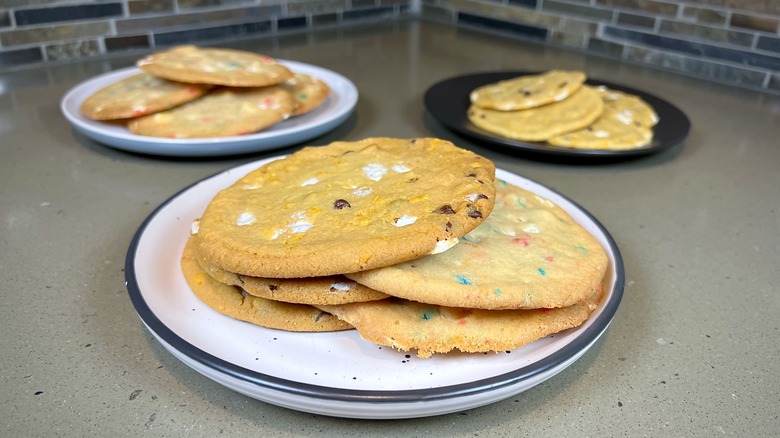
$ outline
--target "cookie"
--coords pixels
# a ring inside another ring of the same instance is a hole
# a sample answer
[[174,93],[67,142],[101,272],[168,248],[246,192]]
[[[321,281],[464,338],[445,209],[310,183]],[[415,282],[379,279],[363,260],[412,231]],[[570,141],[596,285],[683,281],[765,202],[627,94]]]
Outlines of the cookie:
[[278,84],[292,76],[292,72],[272,58],[253,52],[220,48],[203,48],[192,45],[182,45],[163,51],[153,53],[137,61],[136,65],[143,70],[156,76],[171,80],[190,83],[198,83],[239,87],[258,87]]
[[586,74],[581,71],[553,70],[539,74],[522,76],[478,87],[470,93],[470,100],[472,104],[479,108],[503,111],[511,111],[532,108],[563,100],[570,96],[582,86],[586,79]]
[[307,113],[321,105],[326,100],[330,93],[330,89],[325,82],[313,76],[295,72],[293,77],[278,85],[292,94],[295,104],[295,108],[292,115],[297,116]]
[[598,305],[602,289],[598,288],[582,302],[564,308],[525,310],[479,310],[438,306],[394,298],[372,302],[316,307],[335,315],[355,327],[362,338],[370,342],[404,351],[417,350],[417,357],[426,358],[436,353],[445,353],[456,350],[468,353],[482,353],[512,350],[552,334],[581,325]]
[[271,162],[251,172],[214,197],[201,217],[198,233],[194,235],[202,255],[220,268],[243,275],[276,278],[293,278],[335,275],[391,265],[443,250],[481,223],[492,211],[495,189],[493,183],[495,168],[491,161],[446,141],[432,138],[410,139],[371,138],[353,142],[335,142],[327,146],[305,148],[285,158]]
[[653,138],[653,132],[651,127],[657,123],[658,117],[653,108],[639,97],[603,87],[597,89],[604,102],[604,110],[597,120],[586,128],[550,138],[547,142],[556,146],[580,149],[615,150],[623,150],[634,149],[649,145]]
[[277,86],[257,88],[219,88],[197,100],[170,110],[157,113],[131,120],[128,124],[128,129],[136,135],[172,138],[200,138],[233,136],[249,134],[262,130],[288,118],[293,111],[294,103],[290,94]]
[[204,258],[196,255],[199,266],[214,279],[222,283],[239,287],[251,295],[273,300],[301,304],[339,304],[380,300],[389,296],[364,286],[342,276],[318,277],[291,279],[275,279],[246,276],[229,272],[218,267]]
[[181,263],[182,271],[188,284],[197,297],[207,305],[221,314],[267,328],[300,332],[320,332],[346,330],[352,328],[349,324],[340,320],[332,315],[311,306],[296,304],[285,303],[253,296],[245,293],[239,288],[221,283],[214,279],[201,269],[197,261],[190,241],[187,242],[183,253]]
[[169,109],[199,98],[208,92],[212,86],[208,85],[188,84],[166,80],[146,73],[139,73],[123,79],[99,90],[90,96],[82,103],[81,110],[84,115],[95,120],[113,120],[137,117]]
[[597,240],[559,207],[533,193],[502,181],[497,181],[494,209],[485,222],[465,236],[452,248],[444,252],[403,263],[373,270],[349,274],[349,278],[375,289],[397,297],[433,304],[455,307],[491,309],[526,309],[564,307],[584,300],[601,282],[608,264],[607,255]]
[[480,108],[475,105],[471,105],[467,112],[468,118],[474,125],[489,132],[505,138],[523,141],[544,141],[552,137],[583,128],[594,122],[603,111],[603,102],[598,93],[590,87],[584,86],[564,100],[529,109],[513,111],[502,111]]

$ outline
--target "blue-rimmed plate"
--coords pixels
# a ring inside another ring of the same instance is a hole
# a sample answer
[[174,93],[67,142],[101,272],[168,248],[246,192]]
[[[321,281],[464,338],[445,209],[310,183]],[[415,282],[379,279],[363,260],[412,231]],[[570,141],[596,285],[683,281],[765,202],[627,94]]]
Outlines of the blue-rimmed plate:
[[293,71],[314,76],[324,81],[331,88],[331,93],[323,104],[306,114],[288,119],[260,132],[239,136],[186,139],[175,139],[134,135],[123,124],[103,122],[90,119],[81,113],[81,105],[89,96],[104,87],[141,71],[137,68],[131,67],[107,73],[83,82],[68,91],[61,101],[60,107],[63,114],[75,130],[98,142],[118,149],[148,154],[169,156],[200,157],[231,155],[271,150],[300,143],[331,131],[346,121],[352,112],[358,100],[358,89],[349,79],[338,73],[318,66],[280,59],[276,60]]
[[610,262],[603,284],[605,297],[583,326],[552,335],[513,351],[487,354],[452,353],[425,359],[363,341],[355,331],[304,334],[267,329],[224,316],[199,301],[189,288],[179,267],[182,252],[189,235],[191,222],[199,217],[217,192],[272,158],[246,164],[205,179],[176,194],[155,210],[142,225],[132,240],[126,259],[126,279],[130,297],[143,323],[168,351],[201,374],[233,390],[269,403],[311,413],[350,418],[391,419],[431,416],[470,409],[510,397],[549,379],[572,364],[594,344],[608,327],[620,303],[624,285],[623,264],[616,244],[601,224],[576,203],[540,184],[503,170],[497,170],[497,177],[531,191],[557,204],[597,238],[607,252]]

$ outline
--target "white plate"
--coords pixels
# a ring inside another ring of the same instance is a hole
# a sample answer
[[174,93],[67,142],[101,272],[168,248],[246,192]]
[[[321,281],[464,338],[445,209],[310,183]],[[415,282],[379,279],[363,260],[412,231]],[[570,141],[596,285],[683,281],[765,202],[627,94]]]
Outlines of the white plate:
[[601,224],[581,207],[559,194],[537,183],[502,170],[497,171],[498,177],[554,201],[596,237],[607,251],[610,262],[604,282],[605,297],[586,323],[579,327],[550,336],[510,352],[483,354],[452,353],[425,359],[363,341],[355,331],[307,334],[266,329],[219,314],[198,300],[188,287],[180,268],[180,258],[189,234],[191,221],[199,217],[215,194],[252,170],[273,159],[268,159],[242,165],[201,181],[173,196],[148,217],[131,241],[126,260],[126,279],[131,300],[145,325],[168,351],[198,372],[233,390],[269,403],[311,413],[351,418],[390,419],[431,416],[474,408],[512,396],[547,380],[573,363],[592,346],[609,325],[620,303],[624,285],[623,264],[616,244]]
[[123,150],[157,155],[197,157],[229,155],[270,150],[303,142],[336,128],[348,118],[355,106],[358,98],[358,90],[352,82],[342,75],[324,68],[294,61],[276,60],[294,71],[312,75],[324,81],[331,89],[331,94],[323,104],[309,113],[286,120],[258,133],[240,136],[194,139],[173,139],[135,135],[121,125],[95,121],[84,116],[80,110],[82,102],[95,92],[104,87],[124,78],[140,72],[139,68],[131,67],[104,74],[83,82],[68,91],[61,101],[60,107],[63,114],[76,130],[95,141]]

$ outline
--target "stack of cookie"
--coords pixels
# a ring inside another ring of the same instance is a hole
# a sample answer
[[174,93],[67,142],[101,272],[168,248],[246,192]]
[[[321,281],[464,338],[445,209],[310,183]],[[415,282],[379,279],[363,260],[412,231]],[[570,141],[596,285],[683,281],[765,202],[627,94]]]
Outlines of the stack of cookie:
[[534,142],[546,142],[552,145],[569,148],[623,150],[647,146],[652,142],[653,134],[652,128],[658,121],[657,115],[651,106],[637,96],[600,86],[596,87],[586,85],[586,74],[580,71],[552,70],[539,74],[522,76],[482,86],[472,91],[469,96],[471,103],[467,113],[468,118],[475,126],[502,137],[515,140]]
[[493,162],[444,140],[427,138],[413,139],[371,138],[355,142],[338,142],[322,147],[309,147],[258,168],[215,196],[193,227],[181,261],[184,275],[195,294],[208,305],[224,314],[270,328],[298,331],[329,331],[356,328],[365,340],[403,350],[416,350],[419,358],[456,350],[467,352],[506,351],[584,322],[598,303],[608,258],[598,242],[560,208],[534,194],[495,179]]
[[229,49],[205,48],[187,45],[152,54],[138,61],[137,65],[143,72],[126,78],[99,90],[84,101],[81,108],[84,115],[95,120],[124,122],[131,132],[138,135],[171,138],[199,138],[232,136],[250,134],[266,129],[290,117],[305,114],[323,103],[330,93],[329,87],[321,80],[310,75],[293,72],[273,59],[256,53]]

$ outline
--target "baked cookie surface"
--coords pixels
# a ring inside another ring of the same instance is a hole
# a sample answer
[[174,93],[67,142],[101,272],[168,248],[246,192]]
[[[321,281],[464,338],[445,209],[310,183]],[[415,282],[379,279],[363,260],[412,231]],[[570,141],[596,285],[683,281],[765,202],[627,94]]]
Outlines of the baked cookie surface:
[[481,108],[472,104],[467,111],[468,119],[479,128],[502,137],[522,141],[544,141],[552,137],[583,128],[594,122],[602,113],[604,104],[598,93],[592,87],[584,86],[564,100],[529,109],[512,111],[502,111]]
[[319,79],[311,75],[299,73],[294,73],[293,77],[279,84],[279,86],[288,91],[292,96],[295,102],[295,107],[292,115],[297,116],[307,113],[321,105],[327,98],[330,94],[330,89],[326,83]]
[[600,287],[582,302],[564,308],[529,310],[480,310],[439,306],[392,298],[380,301],[329,306],[316,306],[348,322],[356,328],[363,339],[376,344],[388,346],[404,351],[417,350],[417,357],[426,358],[436,353],[445,353],[454,350],[470,353],[481,353],[511,350],[560,331],[581,325],[595,309],[602,295]]
[[622,150],[633,149],[649,145],[653,138],[652,128],[659,120],[658,116],[652,107],[639,97],[633,95],[603,87],[596,88],[604,103],[604,111],[589,127],[550,138],[548,142],[553,145],[579,149]]
[[565,99],[581,88],[587,77],[584,72],[573,70],[551,70],[543,73],[532,75],[526,75],[485,85],[477,88],[470,93],[470,100],[472,104],[480,108],[508,111],[532,108]]
[[81,110],[84,115],[95,120],[113,120],[137,117],[169,109],[199,98],[209,91],[211,85],[190,84],[166,80],[146,73],[139,73],[123,79],[99,90],[87,98],[81,105]]
[[290,94],[276,86],[253,88],[218,88],[197,100],[167,111],[157,113],[131,120],[128,124],[128,129],[134,134],[147,136],[173,138],[200,138],[244,135],[262,130],[288,118],[293,111],[294,103]]
[[195,252],[199,266],[214,279],[222,283],[239,287],[251,295],[277,301],[302,304],[340,304],[370,301],[385,299],[388,295],[369,288],[345,277],[339,276],[300,278],[266,278],[246,276],[230,272],[222,269],[197,254],[197,248]]
[[352,328],[349,324],[340,320],[334,316],[311,306],[279,302],[249,295],[243,292],[239,288],[221,283],[214,279],[201,269],[197,261],[191,242],[189,240],[185,247],[181,261],[182,272],[188,284],[196,296],[207,305],[218,312],[230,317],[268,328],[290,331],[303,332],[321,332],[345,330]]
[[495,168],[492,161],[443,140],[428,138],[414,139],[370,138],[354,142],[335,142],[327,146],[305,148],[285,158],[271,162],[248,174],[213,198],[200,219],[199,230],[194,236],[204,257],[224,270],[250,276],[280,278],[325,276],[365,270],[402,262],[441,250],[480,224],[493,209]]
[[607,254],[595,238],[577,223],[561,208],[533,193],[497,180],[494,210],[485,222],[462,238],[458,244],[445,252],[382,268],[346,275],[351,279],[387,294],[416,301],[454,307],[492,309],[523,309],[564,307],[585,300],[601,282],[608,264]]
[[153,53],[137,61],[136,65],[143,70],[156,76],[176,81],[191,83],[198,83],[239,87],[258,87],[277,84],[291,77],[292,72],[272,58],[267,56],[247,51],[219,48],[203,48],[192,45],[182,45],[163,51]]

